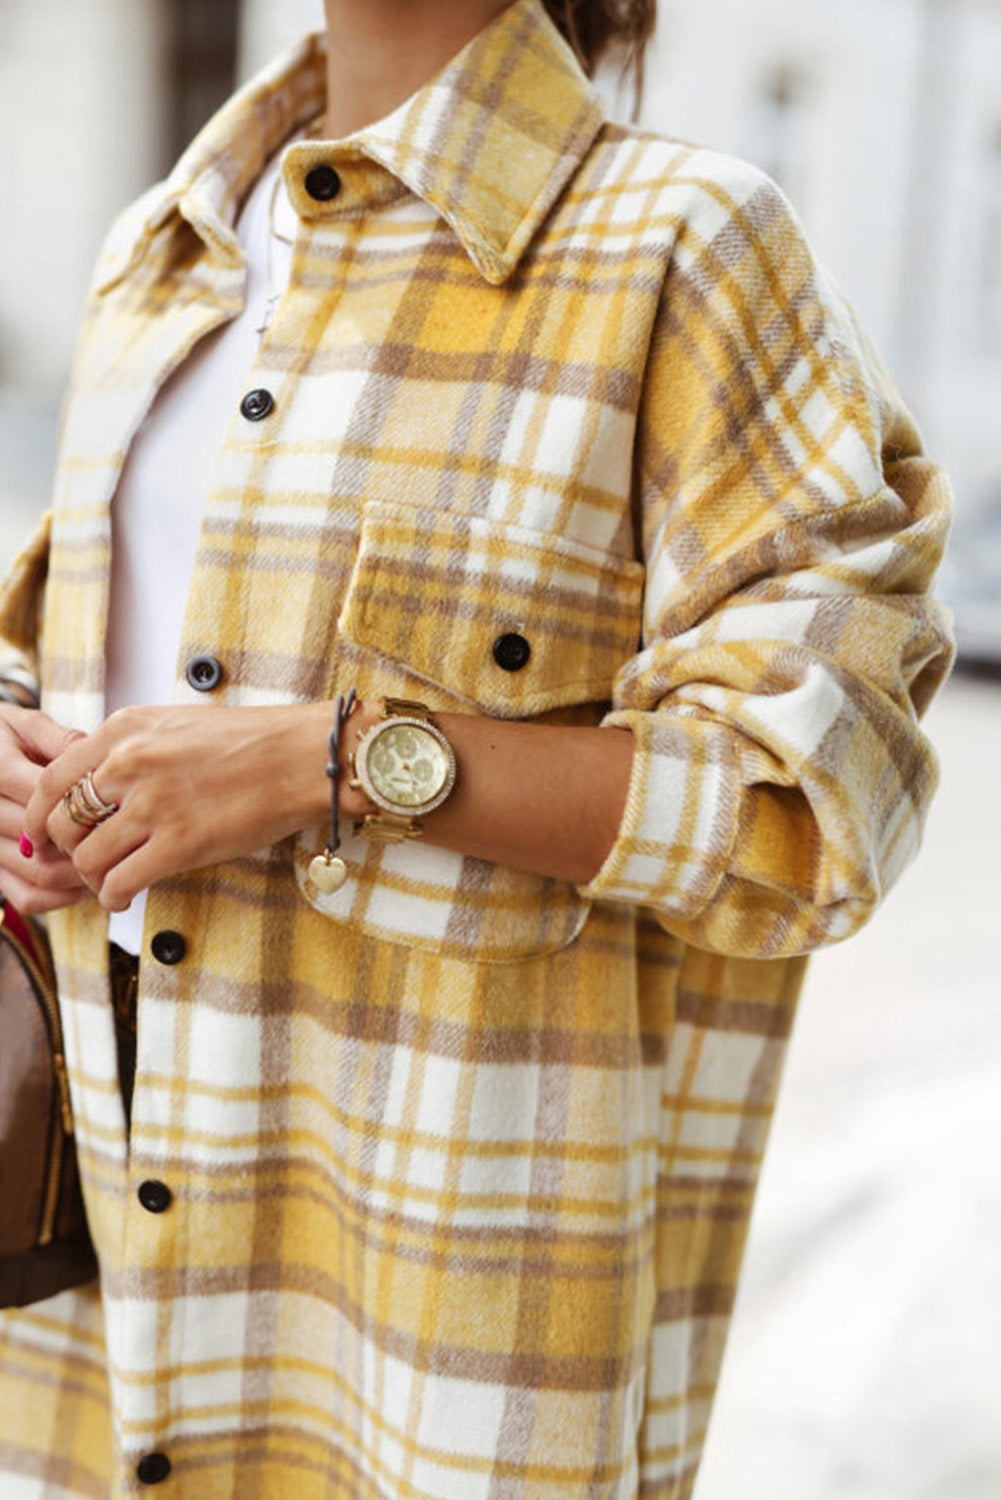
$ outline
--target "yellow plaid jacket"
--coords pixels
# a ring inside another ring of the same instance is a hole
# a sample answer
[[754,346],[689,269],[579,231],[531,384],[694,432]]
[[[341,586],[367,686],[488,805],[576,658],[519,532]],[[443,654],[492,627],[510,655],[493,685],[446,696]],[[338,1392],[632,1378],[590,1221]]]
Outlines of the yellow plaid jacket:
[[[177,673],[177,701],[213,706],[321,700],[350,683],[456,711],[630,727],[637,748],[616,843],[592,884],[578,888],[432,848],[347,842],[348,884],[324,897],[306,877],[322,828],[249,858],[166,882],[151,893],[141,974],[134,1132],[127,1148],[108,999],[105,918],[92,901],[52,919],[85,1192],[102,1267],[101,1285],[0,1319],[0,1486],[5,1497],[135,1495],[155,1453],[172,1466],[164,1493],[190,1500],[631,1500],[690,1496],[719,1367],[759,1165],[807,951],[858,929],[916,848],[936,769],[916,720],[948,669],[948,623],[926,592],[947,527],[948,487],[777,188],[747,164],[609,122],[538,0],[517,0],[440,75],[388,118],[341,142],[296,141],[282,167],[299,223],[291,281],[240,392],[207,503]],[[98,264],[67,405],[53,513],[16,566],[0,602],[6,648],[39,665],[47,711],[86,730],[101,720],[112,500],[127,448],[158,388],[196,342],[242,306],[245,273],[233,218],[264,164],[325,102],[322,38],[311,37],[233,98],[161,183],[115,225]],[[185,663],[210,651],[225,669],[214,694],[187,686]],[[523,668],[503,670],[492,647],[508,631],[530,644]],[[340,193],[318,202],[305,180],[321,164],[340,173]],[[163,930],[184,938],[183,961],[159,963],[148,945]],[[254,387],[274,397],[269,416],[248,422],[240,398]],[[137,1192],[150,1179],[170,1189],[167,1211],[148,1213]]]

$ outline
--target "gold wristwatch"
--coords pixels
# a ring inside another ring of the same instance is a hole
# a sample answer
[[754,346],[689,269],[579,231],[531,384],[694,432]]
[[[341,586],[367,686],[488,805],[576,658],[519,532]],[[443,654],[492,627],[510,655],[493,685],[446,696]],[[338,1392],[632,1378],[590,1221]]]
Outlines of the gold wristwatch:
[[378,810],[355,822],[355,831],[379,841],[399,842],[421,836],[424,831],[419,819],[441,805],[452,791],[456,777],[456,754],[425,704],[402,699],[383,698],[383,719],[363,732],[350,759],[354,775],[350,787],[363,789]]

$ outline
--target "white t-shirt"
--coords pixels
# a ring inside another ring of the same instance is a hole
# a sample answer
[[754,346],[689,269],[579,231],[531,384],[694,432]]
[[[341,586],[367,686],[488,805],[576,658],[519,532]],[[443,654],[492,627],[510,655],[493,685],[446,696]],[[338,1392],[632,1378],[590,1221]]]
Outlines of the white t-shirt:
[[[167,705],[173,701],[180,640],[204,510],[227,428],[245,392],[263,331],[289,278],[297,220],[281,179],[282,150],[269,164],[244,203],[235,228],[247,263],[247,295],[244,309],[234,320],[203,338],[162,388],[130,448],[112,506],[112,564],[106,656],[105,712],[129,705]],[[139,893],[127,911],[110,916],[110,939],[129,952],[140,953],[147,892]]]

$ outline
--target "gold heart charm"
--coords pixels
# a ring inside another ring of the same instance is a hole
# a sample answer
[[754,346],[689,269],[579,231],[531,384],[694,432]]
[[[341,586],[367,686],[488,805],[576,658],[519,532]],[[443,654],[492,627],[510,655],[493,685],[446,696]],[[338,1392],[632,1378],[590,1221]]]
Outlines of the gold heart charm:
[[322,894],[332,894],[341,888],[347,877],[347,868],[343,858],[318,855],[311,860],[308,869],[308,877]]

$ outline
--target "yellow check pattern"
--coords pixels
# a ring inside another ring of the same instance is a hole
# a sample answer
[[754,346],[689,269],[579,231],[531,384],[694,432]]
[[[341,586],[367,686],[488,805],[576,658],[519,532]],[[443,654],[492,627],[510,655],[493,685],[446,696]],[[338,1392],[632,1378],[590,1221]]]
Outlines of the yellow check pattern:
[[[214,705],[315,701],[347,685],[499,717],[629,725],[637,743],[628,804],[607,863],[587,888],[537,878],[414,843],[381,848],[348,839],[346,886],[325,897],[307,879],[322,828],[247,859],[164,883],[151,894],[146,929],[184,935],[182,963],[142,959],[134,1133],[127,1151],[105,971],[106,920],[92,903],[52,920],[86,1193],[103,1283],[0,1321],[0,1472],[5,1500],[137,1495],[142,1455],[165,1453],[173,1467],[163,1492],[193,1500],[628,1500],[690,1497],[728,1327],[750,1209],[807,952],[862,925],[917,846],[936,766],[916,721],[949,668],[949,622],[927,593],[948,525],[948,489],[853,318],[813,259],[788,204],[760,172],[726,157],[609,123],[537,0],[517,0],[441,74],[389,118],[343,142],[303,141],[285,148],[283,172],[300,221],[291,279],[234,408],[205,515],[178,666],[177,701]],[[195,342],[241,307],[245,278],[233,218],[265,161],[323,106],[323,45],[312,37],[233,98],[181,160],[112,230],[96,273],[67,408],[53,511],[0,596],[0,635],[39,668],[48,711],[85,729],[101,721],[112,500],[128,445],[159,387]],[[186,661],[209,650],[225,665],[224,686],[206,698],[185,684]],[[303,185],[316,164],[337,167],[340,195],[319,204]],[[492,645],[513,631],[531,647],[523,668],[505,671]],[[150,1177],[171,1188],[170,1209],[154,1216],[136,1198]],[[275,397],[266,420],[246,422],[239,399],[256,386]]]

